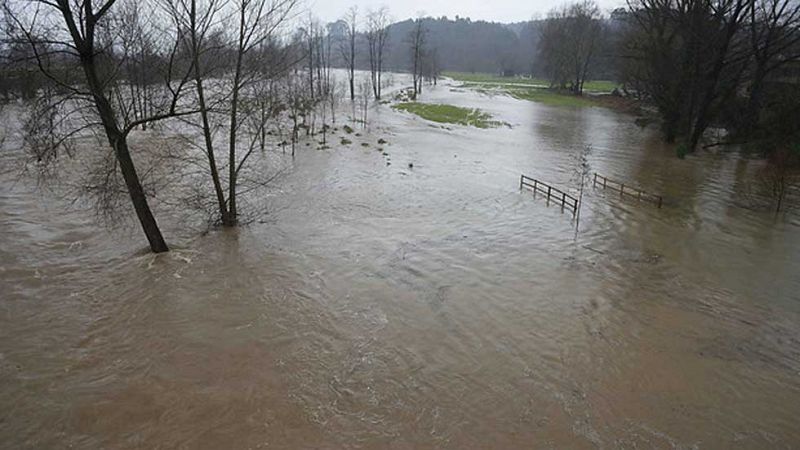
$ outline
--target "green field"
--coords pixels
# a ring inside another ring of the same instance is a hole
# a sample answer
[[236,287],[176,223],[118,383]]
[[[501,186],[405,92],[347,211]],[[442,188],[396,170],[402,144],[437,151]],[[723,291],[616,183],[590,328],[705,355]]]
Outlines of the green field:
[[[504,77],[496,75],[481,73],[449,72],[443,72],[444,76],[469,84],[475,84],[485,86],[511,87],[520,86],[532,86],[546,88],[551,84],[547,80],[539,78],[523,77]],[[619,85],[615,82],[606,80],[585,81],[584,87],[584,91],[594,93],[610,93]]]
[[443,104],[434,104],[410,102],[396,104],[391,107],[395,109],[412,113],[424,119],[439,123],[447,123],[484,128],[496,127],[504,124],[501,122],[492,120],[491,115],[478,109],[466,108]]
[[578,107],[599,106],[598,102],[590,96],[579,96],[559,93],[553,90],[537,88],[518,88],[516,89],[506,89],[505,93],[517,99],[533,101],[553,106],[563,106]]
[[[565,106],[578,107],[595,106],[599,103],[590,96],[578,96],[568,93],[549,89],[549,82],[543,79],[526,77],[503,77],[495,75],[480,73],[444,72],[443,75],[463,83],[460,87],[475,89],[482,93],[490,94],[494,93],[508,95],[518,99],[538,102],[554,106]],[[602,94],[612,92],[618,85],[611,81],[597,80],[595,81],[587,81],[584,86],[584,92],[591,94]]]

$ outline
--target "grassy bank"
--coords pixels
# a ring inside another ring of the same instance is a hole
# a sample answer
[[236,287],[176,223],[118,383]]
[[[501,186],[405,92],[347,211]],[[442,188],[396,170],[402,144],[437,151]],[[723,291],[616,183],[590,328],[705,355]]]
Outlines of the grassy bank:
[[[549,87],[550,83],[545,79],[526,77],[504,77],[496,75],[481,73],[449,72],[443,72],[444,76],[469,84],[474,84],[486,86],[510,87],[521,86],[533,86],[543,88]],[[584,91],[594,93],[610,93],[619,85],[615,82],[606,80],[595,80],[584,82]]]
[[[590,95],[577,96],[567,92],[560,92],[549,88],[549,82],[543,79],[524,77],[503,77],[495,75],[479,73],[445,72],[444,75],[462,83],[462,87],[473,89],[489,94],[494,93],[508,95],[521,100],[528,100],[555,106],[585,107],[590,106],[602,106],[603,102]],[[584,86],[584,91],[588,94],[606,94],[612,92],[617,86],[615,82],[599,80],[600,81],[587,81]]]
[[[590,106],[601,106],[600,97],[588,95],[582,96],[578,96],[545,88],[518,86],[487,86],[475,84],[463,84],[458,87],[470,89],[485,95],[507,95],[520,100],[525,100],[537,102],[553,106],[587,107]],[[608,95],[603,95],[603,97],[608,97]]]
[[397,110],[404,111],[412,113],[424,119],[439,123],[446,123],[485,128],[496,127],[504,124],[501,122],[492,120],[491,115],[478,109],[464,108],[451,105],[441,104],[432,104],[413,102],[405,102],[391,106]]
[[599,106],[599,102],[594,98],[587,96],[578,96],[566,93],[560,93],[554,90],[538,88],[524,88],[520,89],[504,89],[505,93],[517,99],[524,100],[533,101],[553,106],[587,107],[592,106]]

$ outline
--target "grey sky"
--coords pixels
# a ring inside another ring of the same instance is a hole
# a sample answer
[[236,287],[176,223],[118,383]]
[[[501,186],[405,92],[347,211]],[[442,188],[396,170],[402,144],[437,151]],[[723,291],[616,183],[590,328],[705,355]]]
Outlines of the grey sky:
[[[369,8],[376,9],[384,5],[388,7],[393,20],[402,20],[416,16],[418,12],[423,12],[429,16],[439,17],[445,15],[452,19],[457,15],[461,17],[468,17],[474,20],[482,20],[504,22],[515,22],[528,20],[536,16],[543,17],[552,8],[569,2],[562,0],[401,0],[397,1],[377,0],[307,0],[307,6],[314,14],[324,21],[331,21],[340,18],[345,10],[353,5],[357,5],[360,11],[365,11]],[[624,0],[595,0],[605,12],[625,4]]]

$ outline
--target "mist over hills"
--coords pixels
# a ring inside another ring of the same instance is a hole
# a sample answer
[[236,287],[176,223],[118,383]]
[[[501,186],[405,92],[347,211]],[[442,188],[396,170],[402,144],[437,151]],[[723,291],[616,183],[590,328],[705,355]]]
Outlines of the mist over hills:
[[[535,68],[536,49],[541,21],[531,21],[509,24],[481,21],[473,21],[468,18],[422,18],[427,34],[427,47],[435,52],[442,70],[514,74],[530,74]],[[410,57],[410,45],[407,38],[413,27],[414,20],[409,19],[389,25],[389,43],[385,57],[385,66],[390,70],[404,70],[408,68]],[[359,43],[357,66],[363,69],[368,67],[366,43],[362,36]],[[344,22],[338,21],[328,25],[334,39],[344,36]],[[341,56],[335,51],[334,65],[344,65]]]
[[[481,20],[474,21],[470,19],[456,16],[456,18],[442,17],[438,18],[428,17],[422,19],[427,33],[426,47],[435,52],[439,67],[445,71],[475,72],[510,75],[541,75],[541,68],[537,63],[537,49],[544,20],[533,20],[510,23],[489,22]],[[410,45],[408,37],[414,25],[414,20],[409,19],[393,23],[389,26],[389,42],[385,57],[385,68],[394,71],[406,71],[410,63]],[[356,66],[361,69],[368,69],[368,51],[365,37],[360,36],[357,46]],[[610,48],[603,50],[596,64],[595,73],[605,79],[613,76],[612,70],[604,68],[603,57],[610,53]],[[328,24],[333,40],[344,39],[345,23],[340,21]],[[334,50],[333,61],[334,66],[344,66],[344,62],[339,52]]]

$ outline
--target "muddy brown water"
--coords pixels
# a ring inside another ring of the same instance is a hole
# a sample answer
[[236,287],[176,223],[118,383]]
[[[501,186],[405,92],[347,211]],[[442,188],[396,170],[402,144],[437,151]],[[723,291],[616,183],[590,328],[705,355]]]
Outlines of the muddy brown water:
[[[553,108],[503,97],[489,98],[443,86],[426,94],[428,100],[483,107],[513,126],[487,130],[439,127],[385,107],[373,112],[373,128],[350,146],[321,151],[302,149],[265,219],[236,231],[185,232],[179,223],[163,224],[175,251],[157,257],[142,251],[143,239],[135,228],[112,230],[6,174],[0,184],[0,448],[204,448],[795,448],[800,446],[800,237],[797,219],[743,208],[741,197],[760,162],[725,153],[704,153],[679,161],[652,129],[638,129],[631,117],[600,108]],[[571,215],[517,190],[520,172],[572,189],[576,154],[589,143],[593,170],[667,196],[663,210],[588,187],[578,235]],[[375,150],[378,137],[388,139],[384,155]]]

